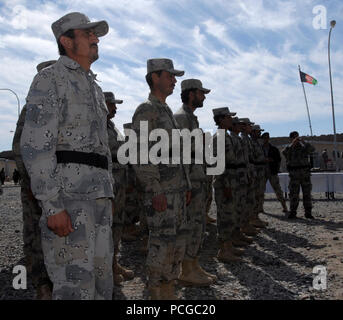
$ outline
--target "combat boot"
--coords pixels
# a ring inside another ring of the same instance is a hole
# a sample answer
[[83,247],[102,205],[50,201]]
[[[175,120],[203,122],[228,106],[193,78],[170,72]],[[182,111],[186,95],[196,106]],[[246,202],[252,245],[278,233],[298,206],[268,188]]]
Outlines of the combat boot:
[[117,263],[113,265],[113,272],[114,274],[118,274],[122,275],[123,279],[126,280],[132,280],[134,278],[134,274],[133,270],[128,269],[122,266],[117,262]]
[[249,244],[253,243],[253,238],[245,235],[243,232],[240,232],[239,235],[240,240],[241,240]]
[[291,211],[288,216],[288,219],[293,219],[297,218],[296,215],[297,213],[295,211]]
[[198,273],[201,273],[208,277],[212,278],[214,280],[212,281],[217,281],[217,279],[216,275],[212,274],[211,274],[202,268],[199,263],[199,257],[196,257],[193,261],[193,268],[195,268]]
[[228,263],[241,261],[241,259],[232,252],[232,243],[231,241],[227,241],[223,243],[222,242],[220,248],[217,255],[218,260],[225,263]]
[[113,284],[117,286],[121,286],[122,284],[123,281],[124,283],[124,278],[121,274],[115,273],[113,273]]
[[241,239],[240,235],[238,233],[234,235],[232,239],[232,244],[235,246],[240,247],[244,247],[248,246],[248,243]]
[[169,280],[171,281],[162,281],[161,283],[160,290],[160,294],[161,300],[179,300],[175,293],[175,281],[173,280]]
[[182,270],[179,279],[180,284],[184,285],[185,286],[208,286],[213,283],[213,279],[203,273],[198,272],[193,266],[193,259],[184,259],[182,263]]
[[44,284],[40,286],[38,286],[36,293],[36,299],[39,300],[52,300],[52,291],[49,285],[48,284]]
[[148,289],[149,295],[149,299],[152,300],[162,300],[161,295],[161,291],[160,293],[161,287],[159,286],[149,286]]
[[253,218],[250,222],[254,227],[261,228],[266,228],[266,223],[261,220],[257,217],[257,216]]
[[242,228],[241,227],[242,232],[249,236],[256,236],[258,233],[258,231],[250,222],[248,223]]
[[113,271],[113,284],[119,287],[124,280],[124,279],[123,275],[120,274],[118,270],[118,263],[116,254],[114,254],[113,259],[112,269]]
[[283,211],[284,213],[288,213],[288,210],[285,200],[281,201],[281,202],[283,209]]
[[315,219],[312,215],[311,210],[305,210],[305,217],[309,219]]

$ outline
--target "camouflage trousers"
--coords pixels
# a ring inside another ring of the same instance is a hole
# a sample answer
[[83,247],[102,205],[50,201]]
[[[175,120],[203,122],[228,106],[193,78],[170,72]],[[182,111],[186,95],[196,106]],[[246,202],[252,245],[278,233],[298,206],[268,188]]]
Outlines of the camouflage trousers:
[[236,210],[238,214],[238,223],[235,227],[235,232],[236,234],[240,232],[240,227],[244,226],[248,222],[250,214],[251,214],[247,205],[248,195],[248,182],[250,182],[248,177],[248,173],[247,169],[238,169],[237,171],[238,177],[235,183],[235,188],[233,188],[233,195],[235,199]]
[[140,194],[136,187],[135,189],[134,187],[133,191],[126,194],[125,209],[125,221],[124,221],[126,225],[129,225],[140,219],[141,206],[142,206],[140,199]]
[[289,172],[289,176],[290,180],[289,182],[290,202],[290,212],[296,212],[299,204],[299,200],[300,186],[303,194],[303,205],[306,212],[311,212],[312,208],[311,189],[312,191],[311,175],[309,169],[296,169],[298,170],[293,170]]
[[192,181],[192,196],[191,203],[187,206],[187,211],[189,219],[188,228],[189,229],[186,247],[185,259],[193,259],[199,256],[199,252],[202,246],[206,225],[206,211],[207,191],[207,187],[204,182],[196,182]]
[[245,215],[245,219],[242,222],[241,226],[242,226],[247,223],[250,218],[254,216],[254,212],[256,203],[256,182],[254,178],[252,178],[246,187],[246,201],[245,206],[244,206],[246,211]]
[[217,207],[217,230],[218,238],[219,242],[231,241],[233,236],[234,231],[240,224],[240,220],[239,213],[237,210],[237,191],[233,189],[231,190],[232,196],[228,199],[224,193],[224,185],[220,186],[216,185],[215,188],[215,199]]
[[167,201],[167,209],[162,212],[156,211],[152,206],[151,200],[146,201],[147,222],[149,230],[148,253],[146,263],[149,281],[149,286],[157,286],[162,281],[176,280],[180,274],[181,268],[181,264],[184,258],[188,231],[187,226],[186,197],[184,191],[165,194]]
[[42,212],[37,200],[33,196],[29,187],[21,186],[21,197],[23,216],[23,240],[24,244],[23,249],[25,258],[31,270],[30,277],[35,288],[46,284],[52,287],[52,284],[47,273],[45,265],[41,242],[41,231],[39,226],[39,222]]
[[112,300],[113,282],[112,262],[113,260],[113,244],[111,231],[112,221],[112,203],[110,199],[106,198],[92,200],[76,200],[64,199],[64,206],[71,219],[74,231],[65,237],[60,237],[51,231],[47,226],[47,218],[43,215],[40,221],[42,233],[42,246],[44,254],[45,262],[49,276],[53,283],[53,299],[60,300]]
[[283,192],[280,185],[279,177],[277,174],[275,175],[268,174],[266,178],[266,184],[268,180],[269,180],[272,187],[275,193],[277,198],[281,203],[285,203],[285,198],[284,200]]
[[123,186],[119,186],[116,190],[115,203],[115,212],[113,218],[112,231],[114,254],[117,255],[119,251],[120,242],[123,230],[125,218],[125,211],[126,189],[126,185],[121,185]]
[[265,192],[266,180],[265,168],[263,167],[258,167],[257,166],[256,171],[257,176],[255,182],[255,199],[254,214],[258,216],[258,213],[263,211],[264,193]]
[[139,226],[141,236],[146,237],[148,236],[149,232],[147,223],[147,219],[144,205],[143,204],[142,193],[138,190],[135,188],[133,191],[126,194],[125,215],[125,225],[129,225],[136,222],[138,219],[140,223]]

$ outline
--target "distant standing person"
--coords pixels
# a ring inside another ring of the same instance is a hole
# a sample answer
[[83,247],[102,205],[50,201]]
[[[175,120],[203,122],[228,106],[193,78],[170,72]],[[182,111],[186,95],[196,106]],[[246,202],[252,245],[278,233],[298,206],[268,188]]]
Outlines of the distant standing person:
[[17,185],[20,179],[20,174],[18,170],[16,169],[15,168],[12,176],[13,182],[14,180],[15,185]]
[[286,147],[282,152],[286,159],[287,169],[289,173],[290,183],[289,181],[290,201],[290,213],[288,217],[290,219],[296,218],[297,210],[299,203],[300,186],[301,186],[303,195],[303,203],[305,211],[305,218],[314,219],[312,215],[312,205],[311,192],[312,188],[309,157],[311,153],[315,151],[315,148],[309,143],[300,138],[298,131],[292,131],[289,136],[291,140],[291,144]]
[[5,179],[6,175],[5,177],[5,171],[3,167],[2,170],[0,172],[1,185],[4,185]]
[[287,207],[280,184],[278,173],[280,169],[281,159],[280,153],[278,149],[269,142],[270,136],[268,132],[264,132],[261,137],[263,141],[262,147],[267,161],[266,169],[265,167],[266,173],[266,182],[269,180],[272,187],[275,193],[283,208],[283,212],[287,213],[288,211]]
[[324,166],[324,170],[327,170],[327,166],[329,159],[327,152],[327,149],[324,149],[322,153],[323,164]]

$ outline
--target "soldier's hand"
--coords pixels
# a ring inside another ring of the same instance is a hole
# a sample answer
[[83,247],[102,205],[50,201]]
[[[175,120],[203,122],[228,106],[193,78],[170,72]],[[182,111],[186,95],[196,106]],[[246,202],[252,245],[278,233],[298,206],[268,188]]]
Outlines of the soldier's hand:
[[224,195],[227,196],[225,197],[229,199],[232,198],[232,189],[230,188],[224,188]]
[[61,237],[64,237],[68,235],[75,230],[72,227],[72,225],[70,217],[66,210],[63,210],[63,211],[56,214],[48,217],[48,221],[47,222],[48,228],[52,230],[54,233]]
[[163,194],[159,194],[161,195],[157,195],[152,198],[152,203],[153,207],[156,211],[161,212],[165,211],[167,208],[167,199],[165,195]]
[[191,191],[187,191],[186,194],[186,206],[188,206],[189,205],[191,201],[192,195]]

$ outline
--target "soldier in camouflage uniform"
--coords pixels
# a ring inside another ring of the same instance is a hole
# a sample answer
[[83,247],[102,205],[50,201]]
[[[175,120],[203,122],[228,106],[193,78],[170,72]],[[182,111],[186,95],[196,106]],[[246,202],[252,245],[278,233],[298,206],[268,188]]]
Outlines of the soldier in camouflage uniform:
[[246,191],[246,202],[243,208],[245,212],[244,214],[244,218],[241,225],[241,230],[244,234],[240,239],[248,243],[252,243],[253,239],[248,236],[254,236],[258,233],[254,226],[250,222],[253,216],[256,199],[255,195],[256,191],[255,188],[257,176],[256,175],[255,167],[253,164],[253,149],[251,137],[248,135],[251,133],[252,125],[255,124],[248,119],[250,118],[240,118],[241,135],[242,143],[244,150],[245,156],[245,160],[247,165],[248,173],[248,183]]
[[259,139],[261,135],[261,131],[264,131],[264,129],[261,129],[259,125],[254,125],[252,128],[251,134],[253,150],[253,163],[255,167],[256,174],[255,195],[256,203],[255,201],[254,213],[250,219],[250,223],[254,226],[260,228],[266,228],[267,223],[261,220],[258,215],[261,212],[263,212],[263,203],[266,181],[266,173],[265,169],[266,165],[266,159],[261,145]]
[[262,145],[265,156],[267,160],[266,171],[266,181],[269,180],[278,200],[279,200],[283,208],[283,213],[287,213],[288,211],[285,199],[281,188],[279,179],[278,174],[280,168],[281,158],[279,150],[274,146],[269,143],[269,133],[265,132],[261,136],[263,140],[263,145]]
[[[37,200],[33,195],[30,186],[30,180],[22,159],[20,151],[20,142],[26,114],[26,104],[20,114],[13,139],[12,148],[16,165],[21,177],[21,198],[23,214],[23,249],[25,257],[27,269],[37,293],[37,299],[42,300],[51,300],[52,284],[49,278],[44,263],[44,259],[41,244],[41,231],[39,227],[39,222],[42,212]],[[56,59],[49,61],[43,62],[37,65],[37,72],[55,63]]]
[[[224,107],[225,108],[217,108],[212,110],[214,115],[214,120],[219,129],[225,130],[225,170],[223,174],[214,176],[214,184],[213,182],[216,203],[217,207],[217,227],[218,239],[220,248],[217,255],[218,259],[223,262],[233,262],[240,261],[239,256],[242,252],[233,246],[234,229],[239,225],[239,218],[237,210],[237,200],[236,196],[239,186],[237,183],[238,179],[237,178],[236,156],[234,149],[232,138],[227,131],[232,127],[232,116],[236,115],[236,113],[230,112],[228,108]],[[214,154],[222,151],[217,149],[218,132],[214,135],[213,142],[213,146]]]
[[289,173],[290,209],[289,219],[296,218],[297,210],[299,203],[299,197],[300,187],[301,185],[303,196],[303,203],[305,211],[305,218],[314,219],[312,215],[312,205],[311,192],[312,188],[309,158],[310,154],[315,151],[315,148],[309,143],[300,138],[298,132],[294,131],[290,133],[291,144],[286,147],[282,152],[286,159],[287,169]]
[[[204,237],[204,233],[206,228],[206,207],[208,182],[206,174],[206,166],[203,160],[203,164],[195,164],[195,144],[193,138],[191,144],[192,163],[190,167],[190,178],[192,186],[192,200],[187,209],[189,217],[189,231],[184,259],[182,263],[182,272],[179,278],[184,285],[206,286],[211,285],[216,277],[203,270],[199,264],[199,257]],[[191,132],[196,129],[199,129],[199,123],[197,118],[194,113],[197,108],[201,108],[205,99],[205,94],[209,94],[210,90],[203,87],[201,81],[196,79],[189,79],[181,81],[181,97],[183,105],[174,115],[174,116],[181,129],[187,129]],[[201,141],[203,141],[203,133],[199,131],[201,135]]]
[[115,208],[115,214],[113,218],[112,233],[114,250],[113,263],[113,280],[115,285],[120,285],[122,281],[134,279],[134,271],[125,268],[118,263],[118,256],[125,217],[125,206],[127,183],[127,165],[123,165],[118,162],[117,154],[118,150],[125,140],[124,136],[119,131],[111,120],[115,116],[117,108],[116,104],[122,104],[124,100],[117,100],[112,92],[104,92],[105,99],[108,110],[107,120],[108,140],[112,158],[112,172],[114,180],[114,194],[116,195]]
[[107,108],[102,90],[95,81],[95,76],[90,69],[90,65],[98,58],[98,37],[105,35],[108,31],[108,24],[104,21],[91,23],[85,15],[75,12],[64,16],[51,25],[58,44],[61,57],[56,63],[40,71],[34,79],[27,97],[25,122],[20,143],[21,154],[31,182],[31,190],[42,209],[42,216],[40,222],[42,245],[45,264],[50,278],[53,283],[53,299],[112,299],[113,283],[112,261],[113,257],[113,244],[111,231],[113,210],[113,184],[111,155],[108,144],[107,125]]
[[[176,299],[175,292],[175,282],[180,272],[181,263],[184,257],[187,234],[187,224],[186,205],[190,200],[190,191],[191,186],[187,170],[183,164],[160,164],[154,165],[149,161],[145,165],[140,158],[140,163],[134,166],[137,178],[144,189],[144,201],[149,231],[148,253],[147,258],[148,288],[151,299]],[[151,90],[148,100],[137,107],[132,119],[132,125],[137,135],[138,146],[143,147],[139,144],[147,143],[148,151],[155,143],[141,140],[140,133],[140,125],[148,125],[148,134],[155,129],[164,129],[168,135],[170,144],[173,130],[178,129],[177,123],[170,108],[165,101],[167,97],[173,93],[176,81],[175,76],[182,76],[185,72],[175,70],[172,61],[168,59],[149,59],[147,63],[147,71],[146,80]],[[169,163],[171,159],[168,154]]]
[[[142,198],[142,191],[143,189],[140,185],[132,165],[129,162],[128,167],[128,184],[126,192],[125,213],[125,217],[126,219],[123,232],[122,239],[124,241],[132,241],[137,240],[137,237],[141,238],[142,242],[142,245],[139,249],[139,251],[145,254],[147,252],[148,234],[149,234],[146,219],[146,215],[143,207]],[[124,127],[124,132],[128,129],[132,129],[132,123],[127,123],[123,125]],[[137,230],[135,223],[139,221],[139,227]]]
[[[233,152],[235,156],[235,161],[230,165],[235,167],[236,175],[235,188],[233,188],[233,196],[235,200],[235,213],[237,216],[237,223],[234,227],[232,242],[234,246],[247,246],[248,244],[244,235],[241,231],[241,226],[245,224],[248,219],[247,214],[246,206],[247,198],[248,172],[247,163],[247,154],[245,151],[242,140],[239,134],[241,131],[241,127],[240,122],[238,117],[234,117],[232,121],[232,125],[230,129],[230,135],[232,142]],[[240,255],[243,254],[243,250],[236,250],[236,255]]]

